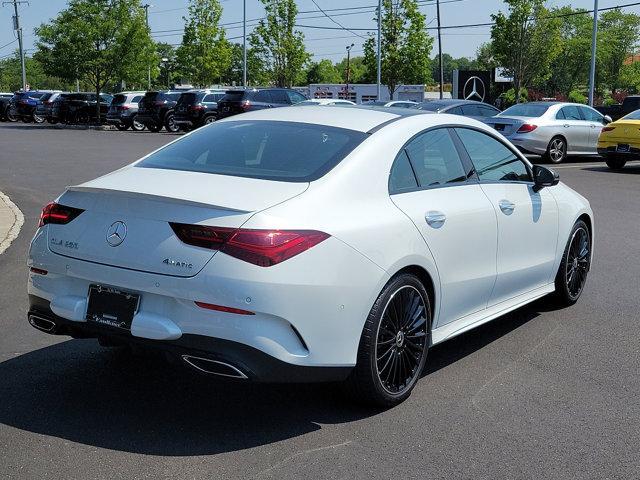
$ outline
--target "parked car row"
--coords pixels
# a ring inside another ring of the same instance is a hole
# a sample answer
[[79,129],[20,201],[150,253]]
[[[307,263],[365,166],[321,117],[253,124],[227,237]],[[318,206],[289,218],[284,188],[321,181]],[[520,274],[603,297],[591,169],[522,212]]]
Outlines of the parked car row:
[[[75,124],[96,121],[96,101],[100,102],[100,121],[114,125],[120,130],[146,130],[157,132],[164,128],[169,132],[188,131],[227,117],[251,111],[296,105],[301,106],[351,106],[356,104],[346,99],[308,99],[294,89],[278,88],[225,89],[204,89],[120,92],[114,96],[102,93],[98,100],[95,93],[67,93],[56,91],[34,91],[0,94],[0,120]],[[540,155],[551,163],[560,163],[570,156],[602,156],[611,169],[621,169],[629,159],[640,159],[640,110],[632,111],[612,125],[612,117],[586,105],[563,102],[532,102],[514,105],[502,111],[487,103],[461,99],[439,99],[419,103],[405,100],[364,102],[364,106],[374,109],[412,109],[439,114],[453,114],[477,119],[487,124],[507,138],[525,154]],[[629,108],[640,105],[640,97],[628,97],[620,108]]]

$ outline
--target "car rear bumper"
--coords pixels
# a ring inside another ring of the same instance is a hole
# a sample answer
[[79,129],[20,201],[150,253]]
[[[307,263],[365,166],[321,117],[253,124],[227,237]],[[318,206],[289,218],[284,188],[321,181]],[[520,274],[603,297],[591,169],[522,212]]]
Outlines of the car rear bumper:
[[611,157],[624,158],[629,160],[640,159],[640,145],[629,145],[629,151],[618,151],[617,143],[613,145],[603,146],[600,143],[597,150],[599,155],[605,157]]
[[176,360],[202,373],[241,380],[275,383],[295,383],[340,381],[346,379],[353,367],[324,367],[295,365],[281,361],[257,349],[238,342],[198,335],[186,334],[177,339],[160,342],[134,336],[130,333],[99,325],[80,324],[57,315],[50,309],[50,301],[30,294],[28,317],[30,324],[39,330],[55,335],[68,335],[75,338],[107,338],[116,344],[142,346],[164,352],[172,360]]

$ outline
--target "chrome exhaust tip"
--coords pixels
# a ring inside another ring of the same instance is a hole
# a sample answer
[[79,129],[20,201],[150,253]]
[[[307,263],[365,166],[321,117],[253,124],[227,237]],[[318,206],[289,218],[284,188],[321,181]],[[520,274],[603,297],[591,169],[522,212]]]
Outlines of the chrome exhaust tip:
[[55,322],[51,320],[41,316],[34,314],[30,314],[28,317],[29,323],[35,328],[44,332],[49,333],[55,333],[57,326]]
[[183,361],[196,370],[209,374],[239,379],[248,379],[248,376],[234,366],[224,362],[190,355],[182,355]]

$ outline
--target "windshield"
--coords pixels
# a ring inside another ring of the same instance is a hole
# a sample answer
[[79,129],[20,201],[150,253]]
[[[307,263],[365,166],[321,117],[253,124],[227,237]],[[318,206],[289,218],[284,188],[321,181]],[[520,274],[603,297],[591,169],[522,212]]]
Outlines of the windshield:
[[327,173],[367,137],[366,133],[321,125],[276,121],[235,121],[215,123],[208,127],[197,130],[184,139],[168,145],[137,164],[136,167],[156,168],[295,182],[306,182],[315,180]]
[[549,107],[548,105],[528,104],[518,104],[510,107],[499,114],[499,116],[508,116],[531,117],[540,117],[547,111]]

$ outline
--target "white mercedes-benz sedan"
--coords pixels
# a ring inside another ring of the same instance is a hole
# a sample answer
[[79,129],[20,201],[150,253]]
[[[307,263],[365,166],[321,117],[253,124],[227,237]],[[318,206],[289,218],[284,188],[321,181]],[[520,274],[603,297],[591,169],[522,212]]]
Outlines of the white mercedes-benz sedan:
[[420,376],[430,347],[555,291],[559,304],[573,304],[582,293],[591,262],[594,224],[588,201],[558,180],[553,170],[531,165],[513,145],[486,124],[460,116],[404,110],[345,107],[300,107],[260,111],[234,116],[191,133],[125,167],[97,179],[71,187],[44,208],[29,252],[29,322],[44,332],[97,339],[105,346],[140,344],[157,347],[198,371],[236,379],[272,382],[344,381],[350,392],[368,403],[390,406],[407,398]]

